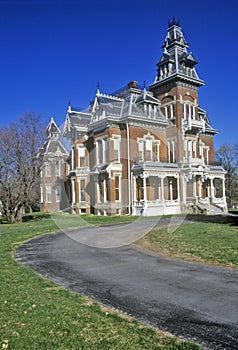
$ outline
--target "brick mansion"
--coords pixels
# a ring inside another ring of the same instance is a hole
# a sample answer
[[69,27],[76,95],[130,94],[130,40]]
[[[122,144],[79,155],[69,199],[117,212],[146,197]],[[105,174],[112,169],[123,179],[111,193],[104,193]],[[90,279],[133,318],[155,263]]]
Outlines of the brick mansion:
[[[67,209],[76,214],[117,215],[133,215],[146,216],[187,213],[203,213],[210,214],[227,212],[225,193],[225,172],[223,168],[214,164],[214,137],[218,132],[211,124],[205,110],[199,106],[198,89],[205,84],[199,77],[195,68],[197,63],[192,53],[188,51],[188,45],[183,34],[179,21],[174,20],[169,23],[166,37],[162,47],[162,54],[157,66],[156,78],[149,87],[141,86],[135,81],[131,81],[123,88],[112,94],[104,94],[98,89],[94,100],[85,111],[77,111],[69,105],[62,133],[52,118],[46,130],[46,141],[44,147],[44,159],[41,182],[41,210],[54,211]],[[70,150],[66,149],[60,139],[60,135],[70,140]]]

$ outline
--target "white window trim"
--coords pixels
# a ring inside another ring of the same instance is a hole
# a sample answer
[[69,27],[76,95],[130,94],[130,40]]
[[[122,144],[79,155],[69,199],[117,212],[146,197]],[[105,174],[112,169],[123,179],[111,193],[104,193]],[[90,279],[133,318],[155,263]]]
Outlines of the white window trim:
[[[85,188],[86,188],[87,179],[85,178],[80,178],[79,181],[79,194],[80,200],[78,201],[83,202],[87,201],[86,198],[86,192]],[[85,186],[84,191],[85,195],[84,193],[85,199],[86,200],[82,200],[81,191],[82,191],[81,188],[81,181],[84,180],[85,182]]]
[[[168,162],[171,163],[175,163],[176,161],[176,144],[177,142],[175,138],[172,138],[167,140],[168,150]],[[172,154],[172,160],[171,157],[171,152]]]
[[112,138],[111,138],[113,142],[113,155],[115,150],[116,150],[115,147],[115,142],[113,141],[117,140],[118,150],[117,148],[118,154],[118,159],[114,159],[114,162],[120,162],[121,154],[120,150],[121,144],[121,137],[120,135],[112,134]]
[[[55,201],[56,203],[60,203],[61,201],[61,186],[60,185],[56,185],[55,190]],[[59,189],[59,193],[58,191]]]
[[82,167],[81,166],[80,163],[80,159],[83,158],[84,158],[84,162],[85,160],[85,154],[86,156],[85,147],[82,145],[78,145],[78,168]]
[[[56,159],[55,162],[55,177],[60,177],[61,175],[61,161],[58,159]],[[58,161],[58,166],[57,164]]]
[[[108,137],[104,137],[102,140],[103,154],[103,163],[108,163],[109,155],[109,142]],[[107,144],[107,149],[105,145]]]
[[[119,193],[119,199],[114,201],[117,202],[121,202],[121,174],[117,173],[115,173],[114,176],[114,181],[117,176],[119,178],[119,182],[118,185],[119,187],[118,186]],[[116,186],[115,189],[116,191]]]
[[75,168],[75,146],[72,146],[71,149],[71,162],[72,170],[76,169]]
[[[95,138],[96,150],[96,160],[98,164],[103,164],[108,163],[109,159],[109,140],[108,136],[103,136],[96,139]],[[99,148],[98,143],[101,142],[102,152],[102,162],[99,162]],[[105,139],[107,143],[107,150],[105,148]],[[107,151],[107,155],[105,152]]]
[[45,177],[51,177],[51,163],[49,162],[48,161],[45,165]]
[[[47,184],[46,186],[45,184],[45,199],[46,203],[52,203],[52,186],[51,184]],[[47,195],[50,194],[50,196],[51,200],[48,200]]]

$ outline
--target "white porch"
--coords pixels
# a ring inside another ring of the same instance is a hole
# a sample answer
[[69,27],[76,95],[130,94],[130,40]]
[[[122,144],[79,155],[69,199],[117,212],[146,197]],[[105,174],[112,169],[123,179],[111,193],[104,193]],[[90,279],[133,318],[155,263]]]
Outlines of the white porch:
[[150,174],[145,172],[139,175],[133,176],[132,180],[133,188],[132,214],[138,216],[152,216],[163,215],[178,214],[181,212],[180,207],[180,194],[179,175],[178,173],[158,174]]

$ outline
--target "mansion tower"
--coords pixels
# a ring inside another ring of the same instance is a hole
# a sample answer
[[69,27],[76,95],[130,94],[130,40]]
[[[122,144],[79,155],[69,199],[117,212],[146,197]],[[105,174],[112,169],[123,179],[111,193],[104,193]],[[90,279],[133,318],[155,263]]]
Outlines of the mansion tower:
[[214,165],[214,136],[219,132],[212,127],[205,110],[198,105],[198,89],[205,84],[198,76],[195,67],[197,63],[192,53],[187,51],[188,46],[178,21],[173,20],[169,25],[168,32],[162,47],[163,51],[162,56],[157,64],[157,74],[155,80],[148,88],[140,87],[136,81],[132,81],[125,87],[110,95],[104,94],[98,89],[94,101],[87,110],[77,111],[69,105],[64,125],[62,135],[70,140],[70,151],[67,181],[69,188],[67,192],[71,212],[80,214],[89,213],[99,215],[140,215],[144,216],[185,213],[221,213],[227,211],[225,192],[225,170],[220,166]]

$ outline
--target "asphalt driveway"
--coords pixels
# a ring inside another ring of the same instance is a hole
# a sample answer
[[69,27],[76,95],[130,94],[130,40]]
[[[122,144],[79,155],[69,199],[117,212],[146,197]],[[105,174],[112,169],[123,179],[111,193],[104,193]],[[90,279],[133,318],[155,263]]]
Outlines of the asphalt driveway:
[[[30,240],[17,249],[14,257],[23,264],[47,278],[73,291],[93,298],[107,305],[134,316],[146,323],[170,332],[178,336],[202,345],[204,349],[238,349],[238,270],[216,267],[160,257],[140,250],[132,245],[127,245],[110,248],[103,248],[82,243],[82,237],[85,237],[90,228],[85,228],[68,232],[67,234],[60,232],[43,236]],[[126,224],[105,227],[106,232],[121,231],[126,230]],[[95,235],[98,229],[94,229]]]

